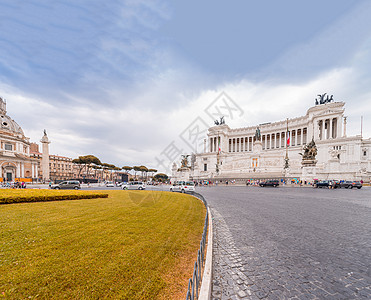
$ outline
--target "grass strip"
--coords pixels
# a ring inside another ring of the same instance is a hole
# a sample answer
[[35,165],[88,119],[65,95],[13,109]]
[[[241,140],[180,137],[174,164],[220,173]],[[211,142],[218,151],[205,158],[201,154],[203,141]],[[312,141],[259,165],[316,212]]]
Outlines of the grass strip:
[[185,298],[188,280],[192,273],[194,263],[202,233],[205,214],[205,208],[201,201],[191,196],[177,193],[146,191],[108,191],[109,197],[105,199],[87,199],[83,201],[64,201],[14,204],[0,206],[0,295],[7,299],[178,299]]

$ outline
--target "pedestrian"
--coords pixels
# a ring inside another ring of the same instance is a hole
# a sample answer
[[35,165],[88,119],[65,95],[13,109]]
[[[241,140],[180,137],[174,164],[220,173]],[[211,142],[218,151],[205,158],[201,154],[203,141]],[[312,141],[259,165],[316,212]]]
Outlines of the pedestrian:
[[49,188],[51,188],[52,184],[51,180],[49,183]]

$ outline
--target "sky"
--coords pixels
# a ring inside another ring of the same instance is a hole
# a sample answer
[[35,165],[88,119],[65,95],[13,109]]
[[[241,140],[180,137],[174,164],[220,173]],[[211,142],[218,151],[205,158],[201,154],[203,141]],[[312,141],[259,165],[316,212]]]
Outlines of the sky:
[[334,95],[335,101],[345,101],[348,120],[347,135],[359,135],[363,116],[363,137],[371,137],[371,12],[371,2],[359,0],[300,1],[296,0],[230,1],[212,0],[196,1],[132,0],[122,1],[74,0],[54,1],[30,0],[26,1],[2,0],[0,4],[0,96],[6,99],[8,113],[22,128],[31,141],[39,142],[45,128],[51,141],[50,153],[76,158],[81,155],[93,154],[105,162],[120,166],[145,165],[169,173],[173,160],[179,163],[180,155],[203,151],[203,138],[215,119],[227,109],[226,123],[232,128],[251,126],[305,115],[319,93]]

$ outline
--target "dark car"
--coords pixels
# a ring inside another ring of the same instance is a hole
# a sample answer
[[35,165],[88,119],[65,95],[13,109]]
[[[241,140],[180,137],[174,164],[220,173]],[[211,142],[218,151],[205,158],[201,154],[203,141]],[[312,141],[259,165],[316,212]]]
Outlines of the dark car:
[[340,185],[339,181],[333,180],[322,180],[324,181],[319,181],[315,183],[315,187],[318,188],[324,188],[322,187],[331,188],[336,188],[340,187]]
[[340,188],[345,187],[343,188],[352,189],[354,187],[359,188],[357,189],[361,189],[362,187],[362,183],[358,181],[345,181],[341,183],[340,184]]
[[58,184],[54,185],[51,186],[52,189],[76,189],[76,190],[81,188],[80,183],[79,181],[64,181]]
[[278,187],[279,185],[279,181],[277,180],[269,180],[261,182],[258,184],[262,187],[270,186],[274,187]]

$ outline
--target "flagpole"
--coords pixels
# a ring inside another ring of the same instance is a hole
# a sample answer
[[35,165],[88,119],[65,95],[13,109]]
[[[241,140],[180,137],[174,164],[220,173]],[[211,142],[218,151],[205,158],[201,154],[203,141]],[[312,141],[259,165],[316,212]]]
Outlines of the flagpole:
[[220,140],[219,131],[216,133],[218,133],[217,138],[218,151],[217,152],[217,159],[216,170],[218,176],[219,173],[219,162],[220,146]]
[[287,137],[286,142],[286,159],[288,159],[288,144],[290,139],[288,127],[288,117],[287,120],[287,129],[286,133]]
[[284,174],[285,176],[288,168],[289,168],[289,164],[288,149],[288,145],[290,141],[290,136],[288,128],[288,119],[287,117],[287,121],[286,136],[286,155],[284,161],[285,159],[284,170]]

